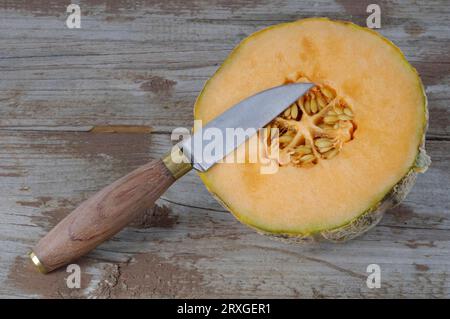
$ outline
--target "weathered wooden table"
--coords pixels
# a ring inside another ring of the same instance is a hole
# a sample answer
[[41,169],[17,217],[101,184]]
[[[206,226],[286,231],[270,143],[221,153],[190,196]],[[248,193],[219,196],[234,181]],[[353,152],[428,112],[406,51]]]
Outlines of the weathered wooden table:
[[[450,243],[450,118],[450,8],[447,1],[377,1],[381,8],[382,26],[380,32],[395,42],[421,74],[429,98],[430,122],[427,144],[433,163],[428,172],[420,177],[413,191],[401,206],[390,211],[378,227],[359,238],[344,245],[318,244],[295,246],[271,241],[240,224],[210,196],[195,173],[191,172],[171,188],[153,209],[143,212],[140,219],[79,262],[82,272],[81,289],[68,289],[65,268],[44,277],[30,267],[26,254],[36,241],[84,199],[102,187],[168,149],[172,128],[192,126],[192,105],[205,80],[210,77],[234,46],[247,35],[265,26],[311,16],[326,16],[365,24],[367,1],[207,1],[156,0],[152,1],[81,1],[81,29],[69,29],[65,26],[67,1],[0,1],[0,297],[270,297],[450,297]],[[373,263],[381,266],[381,289],[368,289],[366,266]]]

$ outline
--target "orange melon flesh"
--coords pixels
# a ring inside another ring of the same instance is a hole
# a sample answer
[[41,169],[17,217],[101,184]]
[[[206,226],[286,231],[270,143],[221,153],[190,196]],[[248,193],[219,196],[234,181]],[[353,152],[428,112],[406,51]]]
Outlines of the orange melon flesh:
[[209,190],[220,198],[239,220],[258,229],[272,233],[299,234],[305,235],[335,228],[348,223],[377,205],[383,198],[412,168],[424,135],[426,120],[426,101],[421,82],[416,72],[408,63],[398,48],[375,32],[347,23],[315,18],[275,26],[253,34],[242,42],[205,86],[195,105],[195,119],[202,119],[206,123],[243,99],[263,90],[285,83],[288,78],[299,72],[314,82],[330,86],[352,107],[357,125],[353,140],[345,145],[335,158],[321,162],[310,168],[280,167],[277,173],[265,175],[260,173],[260,164],[218,164],[201,176]]

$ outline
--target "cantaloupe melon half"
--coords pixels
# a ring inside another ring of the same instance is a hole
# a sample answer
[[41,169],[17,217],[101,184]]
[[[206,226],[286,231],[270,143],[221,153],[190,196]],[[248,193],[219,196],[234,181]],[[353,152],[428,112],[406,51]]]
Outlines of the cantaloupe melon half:
[[[295,114],[299,127],[309,124],[297,118],[312,117],[327,107],[309,129],[312,135],[298,143],[313,149],[314,160],[305,163],[300,160],[304,154],[297,157],[297,163],[281,165],[276,174],[261,174],[259,163],[217,164],[207,172],[200,175],[208,189],[242,222],[264,233],[287,239],[323,238],[334,241],[341,241],[355,237],[379,221],[384,211],[403,200],[414,183],[416,173],[425,170],[429,163],[423,147],[427,121],[426,97],[420,78],[397,47],[374,31],[346,22],[333,21],[323,18],[312,18],[270,27],[248,37],[235,49],[205,86],[195,104],[195,119],[201,119],[206,123],[243,99],[263,90],[289,82],[311,81],[318,85],[314,94],[297,102],[299,115]],[[327,147],[320,149],[314,144],[318,138],[329,138],[335,143],[333,130],[338,130],[340,124],[348,138],[333,145],[339,151],[327,158]],[[326,99],[324,108],[317,104],[312,112],[312,99]],[[339,115],[347,113],[352,116],[341,121]]]

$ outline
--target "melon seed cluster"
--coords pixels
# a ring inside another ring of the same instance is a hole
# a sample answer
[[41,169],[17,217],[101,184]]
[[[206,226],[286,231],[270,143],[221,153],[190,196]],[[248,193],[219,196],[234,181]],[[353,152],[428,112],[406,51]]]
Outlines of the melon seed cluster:
[[[308,167],[316,164],[321,160],[329,160],[336,156],[340,151],[345,143],[353,139],[353,135],[356,128],[353,111],[349,105],[341,98],[337,96],[335,90],[325,85],[319,85],[314,87],[306,94],[296,102],[289,107],[270,123],[265,127],[278,129],[278,134],[271,135],[269,130],[267,145],[270,148],[274,143],[277,138],[278,142],[279,152],[279,165],[284,166],[289,164],[300,167]],[[308,78],[302,77],[294,82],[309,82]]]

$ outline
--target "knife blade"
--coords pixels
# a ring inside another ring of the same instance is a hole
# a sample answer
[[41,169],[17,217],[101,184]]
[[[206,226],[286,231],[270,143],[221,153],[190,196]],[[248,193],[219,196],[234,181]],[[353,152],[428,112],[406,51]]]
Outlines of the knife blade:
[[[275,87],[256,94],[238,103],[208,123],[198,132],[178,145],[188,159],[192,164],[194,169],[205,172],[217,162],[233,151],[268,123],[285,109],[297,100],[314,85],[310,83],[293,83]],[[216,148],[218,152],[211,154],[203,152],[203,142],[210,140],[208,130],[213,130],[223,137],[223,147]],[[242,132],[250,132],[250,134],[235,134],[233,139],[227,138],[227,130],[240,128]]]
[[[177,145],[161,159],[156,159],[140,167],[101,190],[85,201],[61,221],[45,236],[40,240],[29,255],[33,264],[37,267],[40,272],[46,273],[69,263],[84,255],[128,225],[140,212],[151,207],[154,203],[175,181],[193,168],[202,171],[206,171],[216,163],[239,146],[304,94],[314,85],[310,83],[299,83],[279,86],[259,93],[241,101],[207,124],[200,130],[187,139]],[[214,130],[226,137],[226,130],[240,128],[245,131],[251,129],[253,133],[238,135],[232,141],[225,139],[224,145],[213,154],[204,156],[202,144],[196,145],[195,140],[203,142],[208,140],[208,130]]]

